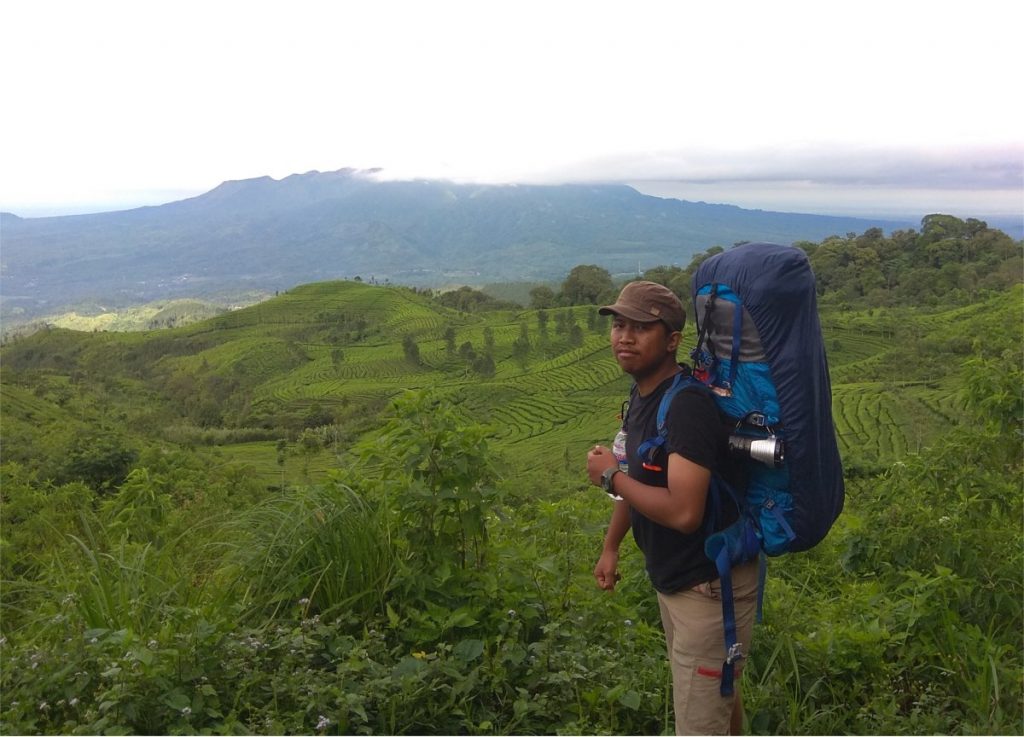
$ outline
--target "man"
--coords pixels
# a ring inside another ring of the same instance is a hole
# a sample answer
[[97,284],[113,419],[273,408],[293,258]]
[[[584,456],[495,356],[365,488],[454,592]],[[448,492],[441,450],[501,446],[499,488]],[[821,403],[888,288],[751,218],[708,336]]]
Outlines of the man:
[[[641,443],[657,436],[657,414],[662,397],[678,373],[689,370],[676,359],[686,312],[677,297],[667,287],[643,281],[628,283],[614,304],[599,309],[600,313],[614,316],[610,336],[612,351],[621,368],[635,380],[625,421],[628,474],[620,472],[616,459],[608,448],[596,445],[587,455],[588,474],[591,482],[617,497],[602,552],[593,574],[599,587],[611,591],[616,586],[619,544],[630,529],[645,558],[647,572],[657,593],[673,677],[673,699],[677,734],[739,734],[743,723],[742,705],[738,696],[722,697],[720,691],[725,648],[719,581],[714,564],[703,552],[706,535],[733,522],[738,512],[723,499],[715,516],[708,495],[713,469],[734,485],[739,482],[728,459],[729,422],[706,392],[684,389],[674,397],[666,418],[666,442],[658,457],[643,463],[637,452]],[[735,567],[732,572],[738,639],[748,653],[756,604],[757,562]]]

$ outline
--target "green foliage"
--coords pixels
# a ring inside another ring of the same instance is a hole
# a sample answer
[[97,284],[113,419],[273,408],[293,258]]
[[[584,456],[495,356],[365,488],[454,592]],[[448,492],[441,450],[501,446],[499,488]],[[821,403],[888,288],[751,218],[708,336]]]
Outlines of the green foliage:
[[[613,596],[595,589],[591,572],[608,512],[607,499],[581,475],[586,447],[610,439],[628,382],[608,354],[605,328],[592,306],[457,313],[411,290],[349,282],[311,285],[197,325],[149,334],[119,335],[46,331],[3,347],[3,463],[0,467],[0,731],[7,733],[659,733],[670,725],[670,688],[657,609],[637,550],[624,545],[621,582]],[[946,281],[948,304],[884,306],[830,281],[822,298],[836,419],[849,489],[846,509],[828,539],[812,551],[771,561],[764,626],[759,627],[743,681],[750,730],[759,733],[1016,733],[1024,706],[1021,456],[1021,287],[968,293]],[[872,268],[901,289],[914,272],[991,263],[980,280],[1004,276],[1000,241],[982,223],[928,218],[921,235],[872,232],[802,247],[867,284]],[[662,267],[644,275],[679,286],[701,255],[686,269]],[[915,257],[891,275],[884,268],[895,244]],[[417,345],[418,361],[409,361],[406,340]]]
[[403,351],[406,359],[415,365],[419,365],[421,361],[418,345],[412,335],[407,335],[402,339]]
[[1024,707],[1019,639],[1024,627],[1022,612],[1024,556],[1020,546],[1023,507],[1018,484],[1020,461],[1012,474],[989,470],[997,438],[963,428],[926,453],[911,457],[882,475],[851,484],[847,510],[824,546],[805,556],[790,556],[773,564],[767,596],[766,627],[755,635],[755,654],[748,674],[756,684],[747,703],[755,732],[851,733],[996,733],[1014,730]]
[[287,496],[274,498],[243,512],[224,526],[222,547],[224,567],[216,577],[225,602],[235,602],[247,617],[262,621],[298,604],[303,612],[331,616],[346,612],[368,615],[381,609],[383,592],[387,591],[394,567],[394,552],[379,510],[342,485],[296,489]]
[[125,445],[122,439],[113,434],[104,433],[96,435],[76,438],[75,443],[69,448],[63,465],[58,474],[59,479],[69,481],[75,479],[82,480],[96,490],[108,490],[123,483],[137,456],[136,452]]
[[648,281],[653,281],[669,288],[679,297],[685,306],[689,305],[692,298],[691,292],[692,288],[692,276],[698,266],[704,261],[714,255],[723,251],[721,246],[713,246],[705,251],[697,253],[693,256],[689,265],[684,269],[678,266],[659,266],[645,271],[642,278]]
[[977,301],[980,295],[1000,291],[1020,283],[1024,269],[1021,246],[1001,231],[989,229],[984,222],[973,219],[962,221],[950,215],[930,215],[922,219],[922,232],[898,231],[885,239],[880,229],[872,229],[861,235],[835,236],[808,250],[823,304],[867,306],[872,305],[961,305]]
[[562,303],[568,305],[595,305],[614,300],[615,293],[610,274],[607,270],[595,265],[581,265],[573,268],[562,284],[559,298]]
[[[13,321],[4,320],[4,339],[13,338],[20,334],[30,334],[46,325],[80,331],[108,330],[113,331],[141,331],[182,326],[208,319],[226,312],[228,307],[219,304],[192,299],[162,300],[140,305],[133,305],[111,311],[108,306],[90,302],[73,306],[72,310],[60,314],[41,317],[32,323],[19,323],[16,317]],[[260,295],[253,294],[245,296],[244,301],[258,301]]]
[[[77,563],[54,571],[53,583],[80,580],[81,586],[59,601],[37,592],[48,607],[23,634],[5,628],[2,683],[6,699],[0,712],[5,732],[306,732],[323,729],[396,733],[480,731],[653,731],[664,713],[666,679],[659,632],[620,604],[610,612],[574,606],[580,589],[577,527],[553,504],[538,519],[524,506],[522,518],[493,537],[486,522],[497,511],[483,429],[461,425],[450,408],[420,394],[400,399],[380,443],[363,449],[364,465],[379,463],[380,474],[365,481],[386,506],[371,506],[340,485],[269,501],[212,530],[193,527],[189,545],[161,540],[168,509],[153,502],[171,490],[166,481],[147,492],[146,476],[134,475],[123,504],[106,504],[102,516],[112,522],[101,535],[90,521],[82,538],[67,538],[78,550]],[[558,535],[520,547],[537,523],[558,525]],[[387,583],[391,564],[379,565],[381,551],[405,557],[394,584]],[[626,682],[615,659],[629,656],[641,671]],[[179,575],[189,550],[208,568]],[[257,613],[258,628],[240,625]],[[128,512],[137,505],[147,510],[142,516]]]
[[53,541],[78,532],[80,513],[92,503],[95,493],[82,483],[78,482],[58,486],[48,482],[40,482],[34,474],[18,464],[6,463],[0,466],[0,578],[0,618],[4,631],[14,630],[33,619],[34,596],[39,584],[62,551],[54,545]]
[[463,312],[471,313],[489,310],[501,310],[518,309],[519,305],[513,302],[500,300],[483,292],[464,285],[458,289],[442,292],[435,297],[436,301],[443,306]]
[[555,307],[557,298],[553,290],[549,287],[541,285],[530,290],[530,305],[533,309],[540,310],[544,310]]
[[987,358],[980,356],[971,359],[965,365],[964,396],[969,406],[980,421],[1002,435],[1017,436],[1024,422],[1024,395],[1020,389],[1024,384],[1024,371],[1021,364],[1019,351],[1005,350],[1000,357]]
[[483,426],[461,423],[452,408],[425,393],[410,393],[396,399],[393,405],[393,415],[376,436],[365,440],[356,450],[360,466],[378,469],[380,476],[378,493],[386,512],[389,528],[399,532],[404,545],[399,553],[407,563],[416,567],[418,573],[426,570],[442,572],[452,567],[463,568],[483,565],[488,538],[486,520],[498,498],[487,447],[488,430]]

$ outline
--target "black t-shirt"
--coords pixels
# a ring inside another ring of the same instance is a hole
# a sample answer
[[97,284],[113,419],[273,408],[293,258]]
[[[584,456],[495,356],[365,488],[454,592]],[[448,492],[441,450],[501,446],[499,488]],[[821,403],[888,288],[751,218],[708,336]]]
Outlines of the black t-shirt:
[[[634,386],[626,419],[629,476],[651,486],[667,487],[667,453],[675,453],[701,466],[718,472],[737,489],[742,480],[735,475],[739,464],[729,462],[728,437],[734,424],[718,408],[712,397],[698,387],[685,388],[675,396],[667,414],[665,449],[658,452],[654,462],[661,467],[659,471],[644,469],[636,450],[644,441],[657,436],[657,414],[662,397],[673,381],[673,377],[667,379],[646,397],[641,397]],[[634,539],[645,556],[647,571],[654,587],[662,593],[672,593],[719,577],[714,564],[704,553],[708,519],[715,509],[709,494],[702,525],[694,533],[686,534],[660,525],[631,508],[631,522]],[[724,528],[738,517],[735,505],[723,494],[714,526],[715,531]]]

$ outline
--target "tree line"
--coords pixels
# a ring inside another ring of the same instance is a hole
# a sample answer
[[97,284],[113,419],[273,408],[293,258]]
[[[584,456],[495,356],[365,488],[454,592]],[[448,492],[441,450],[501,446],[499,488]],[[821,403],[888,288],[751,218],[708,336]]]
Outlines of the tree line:
[[[807,253],[817,280],[817,292],[823,303],[853,307],[927,306],[971,303],[1021,282],[1024,271],[1021,242],[1016,242],[1005,233],[973,218],[963,220],[951,215],[933,214],[922,218],[920,230],[897,230],[887,237],[879,227],[866,230],[863,234],[834,235],[819,243],[804,241],[793,244]],[[609,271],[597,265],[579,265],[570,272],[557,291],[549,286],[539,286],[530,291],[532,309],[545,309],[560,306],[601,304],[614,299],[617,290]],[[660,266],[645,271],[641,278],[666,285],[686,302],[690,300],[692,274],[704,260],[726,249],[714,246],[694,256],[688,267]]]

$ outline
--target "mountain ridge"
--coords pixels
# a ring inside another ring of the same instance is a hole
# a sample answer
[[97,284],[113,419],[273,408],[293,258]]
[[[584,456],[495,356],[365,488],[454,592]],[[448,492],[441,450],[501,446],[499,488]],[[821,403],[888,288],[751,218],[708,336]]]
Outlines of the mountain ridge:
[[833,235],[879,227],[886,230],[915,227],[916,223],[743,209],[734,205],[700,203],[651,197],[623,184],[510,185],[456,183],[438,180],[378,181],[368,172],[343,169],[332,172],[312,171],[275,180],[268,176],[224,182],[202,195],[169,203],[113,212],[36,218],[0,213],[3,240],[1,301],[4,314],[38,314],[90,298],[125,304],[246,289],[278,290],[313,281],[360,276],[419,286],[561,279],[575,265],[591,262],[620,275],[662,264],[686,264],[696,252],[745,240],[814,241]]

